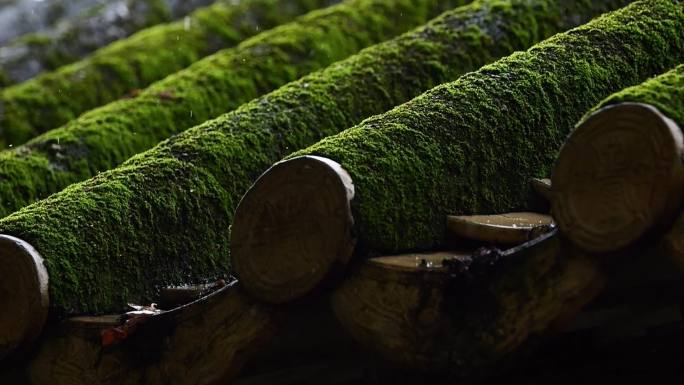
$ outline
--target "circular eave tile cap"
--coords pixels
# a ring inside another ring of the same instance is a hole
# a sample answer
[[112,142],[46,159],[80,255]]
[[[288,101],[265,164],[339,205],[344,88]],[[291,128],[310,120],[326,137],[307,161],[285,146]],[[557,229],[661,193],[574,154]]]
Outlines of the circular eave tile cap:
[[351,231],[353,223],[350,204],[354,194],[354,187],[350,176],[339,164],[329,159],[315,156],[303,156],[277,163],[260,177],[244,197],[237,208],[231,232],[231,258],[237,276],[247,291],[254,296],[267,302],[284,303],[305,295],[318,286],[336,265],[345,265],[351,256],[355,242]]
[[575,129],[562,148],[552,178],[552,212],[560,229],[571,241],[584,250],[597,253],[616,251],[635,242],[672,210],[680,206],[682,191],[682,134],[677,124],[650,105],[635,103],[622,103],[603,108],[590,116]]
[[47,318],[49,302],[48,289],[48,273],[38,252],[28,243],[12,236],[0,235],[0,263],[2,267],[0,279],[0,359],[19,349],[25,347],[36,339],[40,334]]

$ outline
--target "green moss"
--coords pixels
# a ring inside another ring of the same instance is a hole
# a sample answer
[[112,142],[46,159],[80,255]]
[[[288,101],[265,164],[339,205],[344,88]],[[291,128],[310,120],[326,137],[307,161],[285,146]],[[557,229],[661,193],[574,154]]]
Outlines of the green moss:
[[[51,302],[60,312],[111,311],[124,309],[126,301],[138,301],[149,300],[158,284],[165,282],[194,282],[198,277],[211,278],[229,271],[227,262],[218,257],[229,252],[216,237],[221,233],[215,230],[199,235],[190,230],[199,228],[227,230],[229,224],[224,215],[217,215],[227,203],[227,199],[209,175],[189,164],[168,158],[140,165],[133,163],[126,166],[125,178],[108,174],[97,176],[89,183],[68,188],[63,193],[28,208],[20,214],[6,218],[6,224],[31,218],[35,221],[30,228],[24,228],[23,236],[31,240],[42,253],[46,253],[45,264],[51,275],[50,290]],[[146,242],[141,242],[140,232],[153,227],[155,231],[149,234]],[[50,251],[57,248],[64,254],[62,258],[54,258]],[[106,242],[116,233],[119,242]],[[198,235],[207,243],[196,242]],[[75,202],[79,208],[73,211]]]
[[[42,132],[55,128],[77,117],[83,112],[118,99],[182,69],[201,58],[222,48],[233,46],[242,40],[259,32],[259,28],[270,28],[311,10],[330,4],[334,0],[248,0],[235,5],[224,1],[196,11],[187,19],[146,29],[126,39],[118,41],[97,51],[85,59],[23,83],[5,89],[0,92],[0,146],[18,145]],[[46,63],[51,60],[62,61],[66,55],[49,48],[43,48]]]
[[649,104],[656,107],[667,116],[679,124],[680,127],[684,127],[684,63],[667,72],[649,80],[639,85],[627,88],[612,95],[600,103],[595,109],[601,108],[608,105],[624,102],[635,102]]
[[[426,1],[416,3],[409,1],[388,2],[386,6],[365,0],[322,10],[302,18],[297,22],[257,36],[230,50],[223,51],[201,61],[181,72],[155,84],[135,98],[116,102],[88,113],[62,127],[35,138],[25,145],[0,153],[0,214],[6,215],[27,204],[117,165],[133,155],[150,147],[171,135],[234,108],[258,95],[350,54],[367,45],[387,38],[424,21],[441,10],[440,5],[450,2]],[[453,0],[457,5],[462,0]],[[389,15],[386,19],[379,15]],[[359,10],[350,12],[355,7]]]
[[[60,313],[119,311],[127,301],[149,299],[157,285],[193,281],[228,273],[228,227],[234,206],[256,174],[287,152],[405,100],[443,80],[481,64],[474,59],[461,68],[460,60],[468,55],[472,33],[468,28],[468,39],[458,39],[462,30],[459,20],[486,25],[478,14],[463,13],[384,45],[380,45],[246,105],[238,111],[169,139],[157,148],[135,157],[116,169],[102,174],[28,207],[0,221],[0,230],[27,240],[42,253],[51,275],[50,288],[53,311]],[[59,130],[51,131],[14,150],[0,154],[0,190],[3,208],[20,205],[104,170],[177,131],[215,115],[277,85],[351,53],[372,42],[383,40],[440,12],[446,1],[384,0],[357,0],[312,13],[292,23],[255,37],[234,49],[212,56],[155,85],[132,100],[121,101],[87,114]],[[479,60],[490,60],[490,52]]]
[[[312,105],[308,110],[298,109],[298,115],[268,124],[274,127],[291,127],[292,132],[275,143],[270,140],[262,148],[276,147],[278,156],[288,153],[285,149],[297,149],[358,122],[363,118],[379,113],[407,100],[425,90],[518,49],[522,49],[547,36],[608,9],[620,6],[627,0],[616,0],[594,5],[589,1],[576,1],[570,6],[541,1],[525,2],[489,1],[476,3],[457,12],[450,12],[426,27],[412,32],[399,39],[368,50],[354,59],[340,63],[321,75],[317,75],[305,81],[310,87],[302,90],[297,85],[267,98],[277,104],[299,103]],[[41,136],[14,150],[0,154],[0,214],[6,214],[103,170],[110,168],[177,131],[216,115],[218,111],[205,112],[200,106],[202,101],[164,100],[169,110],[150,113],[146,106],[159,103],[159,92],[147,92],[134,100],[116,103],[88,114],[64,127]],[[238,89],[227,86],[202,96],[208,105],[235,106],[245,99]],[[152,88],[158,90],[174,90],[178,75]],[[189,90],[217,82],[199,76],[195,82],[185,87]],[[244,128],[261,125],[250,119],[241,117]],[[204,66],[198,65],[188,72],[207,71]],[[235,66],[243,67],[240,57]],[[339,92],[332,91],[330,87],[338,88]],[[264,162],[273,162],[269,156]],[[335,94],[335,102],[329,100]]]
[[638,2],[569,32],[558,35],[524,52],[517,53],[448,84],[441,86],[385,114],[371,118],[358,126],[325,140],[295,155],[315,154],[337,160],[353,177],[357,194],[353,202],[355,225],[362,252],[393,252],[401,250],[431,248],[440,245],[445,237],[445,214],[497,213],[525,209],[529,177],[546,176],[568,132],[588,109],[610,94],[672,67],[684,59],[684,8],[679,1],[646,0]]

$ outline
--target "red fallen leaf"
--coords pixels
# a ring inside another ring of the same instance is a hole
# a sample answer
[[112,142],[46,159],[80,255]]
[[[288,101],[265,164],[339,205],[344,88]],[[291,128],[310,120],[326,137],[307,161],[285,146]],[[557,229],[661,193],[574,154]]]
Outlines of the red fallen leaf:
[[158,92],[157,95],[161,100],[176,100],[177,98],[177,96],[173,94],[173,92],[169,90],[165,90]]
[[134,88],[130,90],[121,98],[126,99],[131,99],[137,97],[142,91],[143,90],[136,88]]
[[162,311],[156,308],[156,304],[153,303],[149,306],[143,306],[130,304],[128,305],[136,310],[126,313],[127,318],[123,325],[103,330],[101,333],[101,345],[104,347],[108,347],[120,343],[131,335],[134,334],[138,327],[146,322],[153,316],[161,313]]
[[104,348],[115,344],[125,339],[128,335],[126,331],[121,327],[116,327],[114,328],[106,329],[101,332],[101,344]]

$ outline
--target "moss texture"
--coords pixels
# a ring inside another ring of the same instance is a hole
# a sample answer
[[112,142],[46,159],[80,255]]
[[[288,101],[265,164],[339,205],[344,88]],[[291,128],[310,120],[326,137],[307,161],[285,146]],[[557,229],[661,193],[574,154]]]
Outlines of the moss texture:
[[[232,113],[178,135],[109,172],[105,172],[28,207],[0,221],[0,231],[18,236],[34,245],[44,257],[51,276],[50,287],[52,308],[56,314],[118,311],[129,301],[148,301],[158,285],[207,279],[229,273],[228,230],[234,207],[255,176],[281,156],[374,113],[378,113],[425,90],[444,78],[480,65],[474,60],[459,64],[473,42],[470,26],[449,25],[448,20],[478,23],[482,13],[465,13],[366,51],[248,104]],[[394,33],[397,29],[438,13],[441,6],[457,4],[463,1],[418,1],[357,0],[323,10],[241,45],[236,54],[217,56],[165,80],[131,101],[123,101],[86,115],[63,130],[51,132],[13,151],[4,153],[0,162],[3,205],[27,201],[32,194],[48,193],[105,168],[194,121],[203,121],[240,98],[263,90],[280,79],[297,77],[329,60]],[[216,63],[235,63],[232,70],[218,71]],[[491,52],[476,60],[489,61]],[[447,71],[447,64],[464,65]],[[511,38],[517,46],[527,40]],[[286,63],[298,57],[297,66]],[[209,99],[215,107],[206,106]]]
[[7,214],[27,204],[117,165],[137,153],[146,150],[169,136],[224,113],[261,94],[347,56],[372,43],[386,39],[425,21],[441,12],[441,6],[461,3],[465,0],[442,1],[428,0],[394,0],[380,4],[380,0],[355,0],[307,15],[298,21],[255,36],[235,48],[217,53],[153,85],[133,99],[118,101],[87,113],[64,126],[41,135],[26,144],[0,154],[0,214]]
[[[209,7],[200,9],[184,20],[152,27],[101,49],[85,59],[17,85],[0,91],[0,145],[18,145],[42,132],[55,128],[77,117],[84,112],[128,95],[134,95],[138,90],[182,69],[219,49],[232,46],[244,39],[311,10],[329,5],[335,0],[247,0],[236,5],[226,2],[221,2]],[[406,25],[399,19],[397,28]]]
[[[0,86],[4,75],[5,80],[4,85],[21,82],[33,77],[42,72],[54,69],[81,59],[93,51],[114,41],[125,38],[138,31],[156,24],[168,22],[184,16],[194,9],[211,4],[213,0],[188,0],[180,2],[175,0],[119,0],[115,1],[91,0],[70,1],[66,0],[54,0],[44,3],[30,0],[33,5],[30,16],[24,15],[29,20],[51,24],[34,30],[29,34],[20,36],[0,46]],[[38,9],[34,12],[37,4]]]
[[435,248],[445,240],[446,214],[498,213],[525,209],[529,178],[546,176],[566,135],[587,110],[613,92],[641,82],[684,61],[684,5],[679,1],[648,0],[638,2],[571,31],[556,36],[524,52],[517,53],[448,84],[440,86],[417,98],[382,115],[370,118],[358,126],[323,141],[294,155],[319,155],[338,161],[351,175],[357,189],[352,206],[361,253]]
[[649,104],[656,107],[667,116],[677,122],[680,127],[684,129],[684,63],[667,72],[649,80],[639,85],[627,88],[610,96],[602,102],[596,109],[612,104],[624,102],[635,102]]

